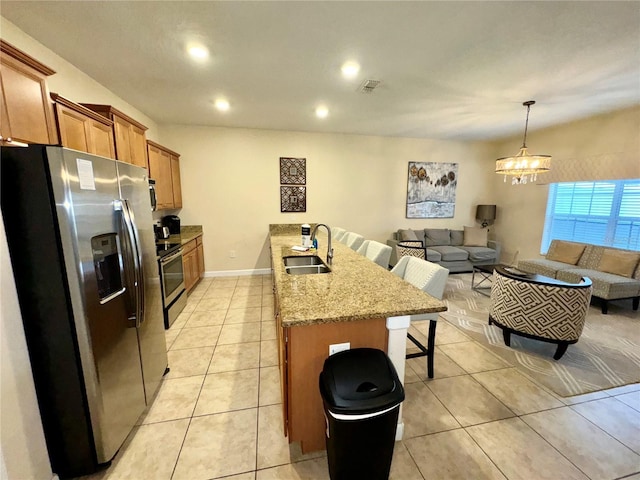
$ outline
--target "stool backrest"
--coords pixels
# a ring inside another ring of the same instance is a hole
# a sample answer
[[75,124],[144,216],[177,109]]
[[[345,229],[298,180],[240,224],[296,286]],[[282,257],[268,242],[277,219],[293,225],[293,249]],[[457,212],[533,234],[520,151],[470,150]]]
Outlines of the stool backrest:
[[382,267],[388,269],[390,257],[392,252],[392,248],[379,242],[371,240],[365,240],[361,246],[357,251]]
[[442,298],[449,274],[449,270],[439,265],[413,257],[402,257],[391,271],[416,287],[424,291],[437,299],[442,299]]

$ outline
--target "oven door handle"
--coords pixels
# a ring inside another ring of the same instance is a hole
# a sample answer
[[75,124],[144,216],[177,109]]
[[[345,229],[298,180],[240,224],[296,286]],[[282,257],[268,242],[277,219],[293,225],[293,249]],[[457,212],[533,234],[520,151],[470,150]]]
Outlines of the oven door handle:
[[173,260],[178,257],[182,256],[183,252],[183,248],[179,248],[176,252],[166,256],[162,257],[160,260],[161,265],[165,265]]

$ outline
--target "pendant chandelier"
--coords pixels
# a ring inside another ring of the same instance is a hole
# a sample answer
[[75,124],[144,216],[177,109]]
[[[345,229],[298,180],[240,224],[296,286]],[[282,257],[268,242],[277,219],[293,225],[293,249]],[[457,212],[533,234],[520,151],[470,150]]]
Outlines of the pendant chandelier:
[[503,174],[505,183],[507,175],[513,176],[512,180],[512,184],[525,184],[529,181],[536,181],[538,173],[549,172],[551,164],[551,156],[547,155],[532,155],[528,153],[526,145],[526,140],[530,107],[536,102],[532,100],[523,103],[527,108],[526,122],[522,147],[516,155],[511,157],[505,157],[497,159],[495,171],[498,174]]

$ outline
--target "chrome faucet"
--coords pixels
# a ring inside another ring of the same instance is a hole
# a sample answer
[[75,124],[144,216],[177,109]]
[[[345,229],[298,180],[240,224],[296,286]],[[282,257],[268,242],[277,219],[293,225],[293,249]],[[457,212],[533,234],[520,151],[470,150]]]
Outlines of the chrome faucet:
[[330,265],[332,264],[333,252],[331,237],[331,231],[329,227],[325,224],[317,224],[314,228],[311,235],[311,241],[315,240],[317,230],[321,226],[325,227],[328,233],[328,239],[327,260],[327,264]]

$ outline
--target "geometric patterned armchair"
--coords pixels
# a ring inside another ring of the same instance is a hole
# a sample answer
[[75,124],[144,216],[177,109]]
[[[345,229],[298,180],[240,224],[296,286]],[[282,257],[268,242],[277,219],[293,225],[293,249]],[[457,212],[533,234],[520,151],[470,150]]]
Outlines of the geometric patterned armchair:
[[496,267],[491,290],[491,303],[488,322],[502,328],[505,345],[510,346],[510,333],[558,344],[554,359],[560,359],[569,345],[577,342],[582,332],[589,307],[593,284],[589,278],[583,278],[579,284],[570,284],[558,281],[540,282],[523,277],[514,276]]
[[404,256],[410,256],[422,259],[423,260],[427,260],[426,254],[426,250],[423,246],[422,241],[403,241],[399,242],[396,246],[397,258],[399,259]]

